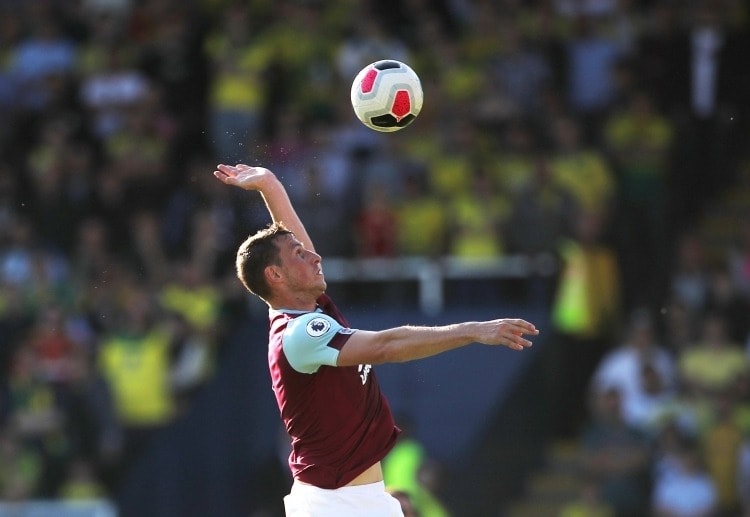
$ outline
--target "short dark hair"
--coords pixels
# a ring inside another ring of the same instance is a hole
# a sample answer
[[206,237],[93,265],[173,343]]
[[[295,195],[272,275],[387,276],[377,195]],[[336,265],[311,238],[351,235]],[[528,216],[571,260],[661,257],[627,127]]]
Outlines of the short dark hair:
[[246,239],[239,247],[236,258],[236,274],[248,291],[267,301],[270,294],[270,288],[265,277],[265,268],[270,265],[280,265],[279,250],[275,240],[280,236],[293,234],[282,223],[274,222]]

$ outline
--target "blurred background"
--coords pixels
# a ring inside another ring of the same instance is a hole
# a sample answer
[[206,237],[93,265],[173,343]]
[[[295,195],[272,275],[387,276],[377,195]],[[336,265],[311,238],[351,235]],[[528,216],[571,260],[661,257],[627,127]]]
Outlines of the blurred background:
[[[533,349],[520,353],[474,346],[419,362],[375,368],[405,434],[385,463],[387,485],[407,492],[422,516],[750,516],[750,2],[739,0],[184,0],[0,0],[0,515],[74,516],[281,516],[281,499],[288,489],[287,446],[272,396],[266,363],[267,309],[243,291],[233,272],[234,250],[247,235],[269,222],[259,197],[227,188],[211,177],[216,163],[265,164],[283,180],[323,259],[331,294],[356,328],[378,329],[405,323],[438,324],[478,318],[525,317],[542,329]],[[395,134],[375,134],[356,121],[349,102],[350,81],[365,64],[385,58],[403,60],[420,74],[425,92],[424,110],[411,126]]]

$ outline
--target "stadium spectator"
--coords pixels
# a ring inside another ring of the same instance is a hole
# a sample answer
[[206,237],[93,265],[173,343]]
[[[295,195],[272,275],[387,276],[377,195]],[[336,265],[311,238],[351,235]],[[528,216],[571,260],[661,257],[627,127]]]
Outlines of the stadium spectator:
[[172,325],[173,342],[171,355],[170,378],[171,391],[183,408],[188,405],[197,391],[208,380],[214,367],[215,352],[219,341],[224,335],[224,326],[221,313],[224,309],[224,298],[219,286],[209,281],[210,277],[193,261],[184,261],[172,265],[177,270],[173,278],[157,291],[157,298],[161,309],[173,316]]
[[512,24],[505,24],[501,31],[502,43],[502,51],[491,58],[487,68],[492,78],[493,87],[499,89],[499,94],[504,95],[512,106],[512,111],[520,114],[525,118],[532,118],[538,115],[543,105],[543,96],[549,87],[552,76],[551,68],[544,54],[537,48],[529,43],[525,38],[521,28]]
[[[127,107],[145,98],[149,83],[147,77],[135,67],[135,57],[127,53],[132,53],[132,48],[118,41],[108,42],[104,48],[97,40],[90,44],[90,48],[85,48],[87,61],[94,61],[81,70],[80,89],[81,103],[87,111],[93,133],[98,139],[105,140],[124,126]],[[90,55],[95,52],[103,55],[99,56]]]
[[714,414],[710,425],[702,438],[702,445],[706,469],[715,485],[717,500],[717,510],[720,515],[737,515],[740,510],[740,495],[737,491],[739,486],[739,465],[743,436],[741,429],[735,420],[735,406],[737,402],[731,394],[721,394],[714,403]]
[[[707,202],[733,181],[741,132],[739,121],[740,106],[747,105],[745,87],[747,76],[746,71],[739,72],[747,43],[742,32],[732,27],[728,16],[733,10],[729,7],[717,10],[704,1],[684,8],[683,14],[688,26],[680,36],[678,49],[668,58],[674,63],[665,70],[679,73],[680,80],[671,94],[680,113],[676,118],[678,123],[676,157],[676,170],[680,171],[679,180],[672,183],[675,202],[675,215],[687,224],[696,221],[706,210]],[[702,196],[695,196],[695,192],[701,192]]]
[[219,22],[209,32],[205,40],[205,48],[212,80],[209,92],[208,113],[210,128],[210,138],[213,154],[228,160],[244,157],[247,150],[244,146],[258,139],[262,125],[263,97],[266,88],[263,74],[270,64],[272,57],[270,49],[258,42],[257,32],[261,27],[248,6],[236,3],[221,13]]
[[607,503],[602,500],[600,483],[599,479],[593,476],[588,476],[581,480],[581,486],[579,494],[576,498],[563,504],[557,517],[615,517],[615,512],[613,506]]
[[[182,148],[205,151],[208,147],[205,141],[205,129],[207,125],[207,101],[211,80],[204,44],[208,20],[200,4],[188,3],[167,0],[136,3],[135,22],[130,25],[132,38],[137,41],[138,66],[147,76],[162,98],[165,111],[175,118],[177,133],[175,137]],[[174,153],[172,165],[178,167],[185,164],[181,155]]]
[[509,123],[503,130],[499,131],[499,150],[486,159],[489,173],[500,188],[514,194],[524,190],[529,184],[534,182],[535,165],[541,154],[541,145],[539,136],[531,125],[520,118]]
[[536,157],[531,164],[530,178],[511,197],[513,206],[510,211],[507,229],[509,252],[537,256],[545,253],[554,254],[563,238],[571,232],[576,208],[575,203],[570,193],[554,181],[550,167],[549,158],[543,154]]
[[77,362],[77,356],[84,351],[67,333],[67,317],[63,308],[53,304],[39,309],[35,324],[29,333],[26,345],[30,347],[35,356],[35,362],[39,369],[39,374],[42,379],[54,387],[66,385],[70,380]]
[[[18,17],[12,15],[12,8],[8,6],[0,6],[0,112],[5,116],[9,116],[15,109],[14,102],[18,94],[16,90],[17,86],[12,79],[10,67],[12,54],[14,49],[23,36],[23,29],[21,21]],[[8,129],[6,128],[0,130],[0,143],[7,138]]]
[[446,244],[446,224],[444,207],[428,188],[424,177],[411,173],[403,178],[405,185],[405,196],[397,208],[397,232],[400,254],[422,256],[437,256],[444,253]]
[[673,252],[674,257],[670,266],[669,285],[668,296],[674,297],[674,301],[681,304],[694,315],[698,314],[706,306],[710,282],[709,274],[710,274],[706,247],[703,237],[694,231],[686,230],[678,237]]
[[164,109],[158,93],[151,92],[142,100],[129,106],[123,113],[123,125],[102,142],[106,162],[112,165],[109,173],[117,175],[123,195],[127,200],[128,209],[131,214],[141,210],[157,210],[161,208],[161,201],[169,191],[171,144],[174,138],[173,121],[165,120]]
[[478,128],[465,113],[456,112],[454,122],[456,131],[446,131],[440,132],[439,140],[433,143],[434,147],[427,158],[426,177],[429,194],[445,201],[452,199],[471,190],[474,165],[483,158],[481,152],[485,137],[480,132]]
[[[331,234],[331,229],[339,225],[341,220],[351,220],[352,215],[348,212],[353,209],[345,200],[351,196],[351,190],[347,187],[332,188],[330,184],[336,181],[334,171],[338,168],[331,162],[338,162],[342,176],[339,181],[340,185],[352,184],[351,175],[347,173],[349,162],[345,158],[341,162],[333,156],[339,152],[333,151],[328,157],[328,164],[334,165],[326,170],[326,162],[321,166],[316,165],[303,167],[295,173],[299,176],[299,184],[304,186],[294,200],[299,215],[307,221],[308,230],[311,236],[321,242],[320,248],[321,252],[331,256],[350,256],[352,252],[352,242],[350,225],[345,225],[346,232],[339,234]],[[322,160],[326,160],[325,155]]]
[[365,195],[362,208],[356,221],[357,249],[357,256],[364,257],[392,257],[396,255],[397,244],[395,239],[396,213],[389,191],[381,184],[374,184]]
[[40,472],[32,496],[37,497],[53,497],[62,479],[63,469],[71,451],[71,444],[67,438],[65,431],[67,415],[64,410],[60,394],[44,377],[39,365],[35,359],[35,351],[27,343],[17,350],[7,384],[7,390],[4,396],[2,413],[7,415],[6,425],[13,426],[17,439],[21,441],[21,451],[29,447],[40,461]]
[[676,456],[676,464],[669,474],[663,474],[655,479],[651,508],[656,517],[693,517],[713,515],[718,507],[716,488],[713,481],[703,465],[701,453],[697,444],[687,440],[681,444]]
[[647,308],[634,311],[627,323],[622,343],[604,356],[593,373],[591,388],[595,393],[613,388],[620,392],[623,418],[627,424],[648,435],[655,429],[662,411],[677,393],[677,376],[674,355],[657,341],[657,330]]
[[335,52],[337,72],[341,78],[354,78],[361,69],[368,64],[386,58],[405,62],[409,61],[409,52],[407,47],[401,39],[393,37],[385,31],[375,14],[367,12],[364,3],[360,5],[358,14],[362,23],[351,23],[347,28],[348,32]]
[[94,466],[87,460],[81,458],[77,458],[70,461],[66,477],[59,489],[57,496],[66,501],[89,501],[101,499],[107,495],[107,490],[96,477]]
[[621,255],[624,259],[622,263],[627,308],[660,297],[663,293],[666,269],[658,270],[653,264],[664,264],[670,239],[671,230],[667,225],[668,187],[672,173],[670,157],[674,135],[674,124],[666,117],[656,110],[652,97],[644,91],[638,91],[631,94],[626,106],[606,117],[603,124],[605,147],[612,161],[617,180],[618,200],[615,219],[617,244]]
[[75,226],[88,205],[75,195],[73,182],[78,179],[72,169],[76,162],[72,157],[79,131],[78,124],[70,115],[43,117],[39,123],[39,129],[28,151],[25,167],[29,177],[31,215],[34,219],[35,224],[39,229],[37,238],[41,245],[64,252],[69,251],[74,237]]
[[448,224],[448,254],[466,260],[493,260],[506,254],[506,226],[510,211],[510,202],[507,195],[494,183],[486,170],[481,165],[477,164],[472,167],[468,191],[456,193],[449,201],[446,212]]
[[716,312],[722,315],[727,325],[727,335],[730,341],[742,345],[750,336],[750,321],[747,317],[750,312],[750,297],[740,290],[740,286],[733,282],[728,267],[718,266],[711,269],[709,291],[706,298],[706,304],[702,311],[710,313]]
[[613,72],[618,61],[626,55],[627,46],[617,39],[616,35],[605,32],[606,26],[601,20],[589,15],[581,13],[574,15],[573,23],[574,31],[565,46],[565,53],[567,76],[567,104],[581,120],[581,139],[586,142],[591,142],[595,139],[601,124],[602,118],[615,100],[616,92],[616,85]]
[[19,290],[20,302],[25,309],[35,312],[47,302],[58,302],[65,307],[73,298],[69,281],[69,260],[63,253],[46,247],[36,236],[34,222],[21,215],[13,221],[10,229],[9,240],[5,249],[0,252],[0,280]]
[[5,424],[0,430],[0,500],[11,502],[22,502],[40,495],[39,488],[44,471],[43,463],[39,453],[19,437],[14,424]]
[[119,482],[132,465],[148,447],[153,437],[173,420],[175,409],[175,403],[169,382],[171,348],[173,341],[171,330],[144,286],[132,285],[128,291],[122,293],[124,306],[115,327],[102,335],[99,347],[97,368],[111,392],[116,418],[124,433],[122,449],[119,453],[119,465],[116,476]]
[[68,36],[63,32],[60,19],[51,8],[51,4],[38,4],[35,15],[39,16],[25,27],[28,31],[16,44],[11,54],[9,71],[17,97],[18,104],[25,110],[40,111],[52,104],[57,81],[64,80],[73,72],[77,56],[77,48]]
[[551,319],[560,360],[556,362],[556,374],[561,376],[560,399],[558,421],[563,435],[574,436],[585,419],[585,404],[587,389],[592,374],[606,352],[614,345],[621,324],[619,270],[618,259],[613,250],[603,239],[604,217],[602,213],[582,212],[575,216],[572,237],[560,243],[561,269],[551,308]]
[[[240,212],[236,209],[235,199],[217,185],[215,181],[208,183],[202,173],[209,166],[207,156],[199,152],[187,160],[188,164],[185,170],[185,179],[178,187],[171,190],[158,213],[159,217],[160,237],[166,256],[171,260],[181,257],[195,256],[200,268],[214,280],[217,273],[214,268],[219,263],[231,262],[232,249],[234,242],[232,231],[237,227],[256,226],[252,211]],[[199,217],[204,222],[198,223]]]
[[729,390],[743,375],[747,374],[750,368],[750,361],[740,345],[729,340],[726,320],[719,313],[707,313],[702,318],[702,331],[697,341],[687,346],[678,353],[678,371],[685,390],[701,398],[707,398],[711,399]]
[[627,424],[622,418],[621,398],[617,387],[595,393],[592,398],[592,417],[585,427],[580,437],[583,475],[594,477],[600,481],[602,500],[613,508],[617,517],[634,517],[644,515],[648,509],[649,493],[648,478],[649,456],[648,442],[645,436]]
[[614,169],[607,160],[605,154],[595,146],[587,143],[578,120],[569,116],[559,116],[550,122],[550,136],[554,142],[549,163],[553,180],[571,194],[579,210],[589,212],[601,212],[609,221],[612,215],[612,203],[618,194]]

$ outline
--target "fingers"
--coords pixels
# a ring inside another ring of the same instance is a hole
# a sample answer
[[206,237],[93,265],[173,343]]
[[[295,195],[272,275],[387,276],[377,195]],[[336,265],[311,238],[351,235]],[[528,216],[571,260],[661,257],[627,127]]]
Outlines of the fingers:
[[524,338],[523,335],[538,335],[539,332],[534,325],[524,320],[517,319],[515,320],[504,320],[502,325],[506,325],[510,328],[508,330],[510,335],[506,337],[507,343],[505,343],[506,346],[514,350],[522,350],[530,347],[534,344],[529,340]]
[[520,332],[523,334],[538,335],[539,332],[533,324],[524,320],[520,319],[509,319],[505,320],[502,320],[512,326],[512,330],[515,332]]
[[223,164],[219,164],[214,172],[214,176],[225,184],[232,185],[239,185],[240,178],[239,175],[248,170],[252,169],[252,167],[242,164],[234,166]]
[[237,173],[233,169],[233,167],[222,164],[218,164],[213,174],[217,178],[225,182],[226,182],[226,179]]
[[506,346],[514,350],[523,350],[532,346],[534,344],[529,340],[523,338],[521,334],[514,333],[509,337],[507,338],[507,342]]
[[235,173],[240,171],[245,170],[250,167],[241,164],[233,165],[222,164],[218,164],[217,169],[226,173]]
[[256,168],[242,163],[231,166],[233,165],[221,164],[217,165],[217,169],[218,169],[224,172],[231,173],[236,173],[249,170]]
[[213,173],[215,177],[221,181],[226,184],[233,184],[234,182],[234,176],[232,176],[221,170],[217,170]]

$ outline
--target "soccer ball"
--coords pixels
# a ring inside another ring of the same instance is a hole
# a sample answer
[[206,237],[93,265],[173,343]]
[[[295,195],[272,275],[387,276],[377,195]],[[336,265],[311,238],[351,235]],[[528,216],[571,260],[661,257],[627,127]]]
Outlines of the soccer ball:
[[397,60],[380,60],[366,66],[358,73],[353,82],[351,90],[351,101],[355,115],[366,126],[379,132],[392,132],[397,131],[411,124],[420,112],[423,104],[423,92],[419,76],[407,65]]

